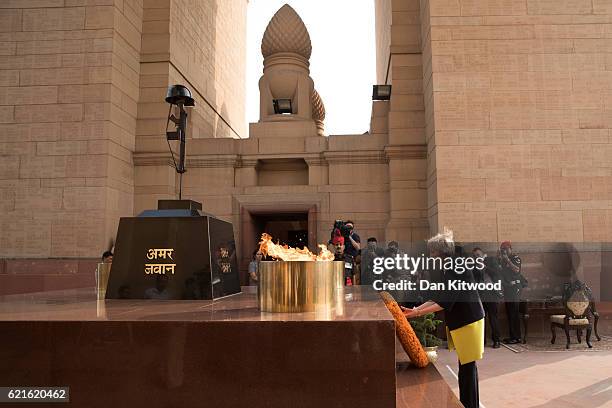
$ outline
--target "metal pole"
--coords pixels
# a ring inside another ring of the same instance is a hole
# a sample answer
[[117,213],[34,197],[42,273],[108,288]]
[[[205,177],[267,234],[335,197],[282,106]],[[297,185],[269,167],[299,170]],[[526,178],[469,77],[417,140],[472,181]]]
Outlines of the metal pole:
[[183,173],[179,173],[179,200],[183,199],[182,198],[182,183]]
[[178,131],[179,133],[179,165],[177,170],[179,174],[179,200],[183,199],[182,198],[182,180],[183,174],[186,171],[185,166],[186,142],[186,131],[187,113],[184,108],[182,103],[178,105],[180,111]]

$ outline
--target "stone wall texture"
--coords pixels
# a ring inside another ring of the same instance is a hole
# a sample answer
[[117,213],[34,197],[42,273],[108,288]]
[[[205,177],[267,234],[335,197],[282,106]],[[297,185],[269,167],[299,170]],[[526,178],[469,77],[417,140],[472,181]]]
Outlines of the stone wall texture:
[[[134,199],[143,187],[135,183],[133,156],[139,137],[164,137],[168,105],[163,100],[168,84],[187,83],[195,93],[199,106],[190,112],[190,137],[245,137],[244,108],[244,46],[246,1],[96,0],[25,0],[0,3],[0,192],[0,257],[97,257],[102,249],[109,247],[120,217],[134,214]],[[174,183],[167,194],[174,194]]]
[[[163,101],[168,85],[182,83],[191,88],[198,105],[189,111],[187,172],[184,181],[184,196],[203,202],[206,211],[234,223],[237,241],[252,249],[252,216],[277,210],[308,212],[309,232],[325,242],[334,218],[353,219],[362,237],[375,236],[380,240],[419,241],[446,225],[454,229],[460,241],[611,241],[612,233],[612,0],[375,0],[373,14],[377,36],[377,83],[393,85],[392,100],[374,102],[369,134],[319,137],[309,121],[251,123],[249,136],[245,122],[246,0],[5,0],[0,3],[0,258],[40,259],[73,258],[73,263],[54,262],[41,287],[56,287],[50,275],[81,284],[94,276],[86,272],[113,240],[119,219],[156,206],[157,199],[177,197],[178,182],[165,140],[168,105]],[[26,283],[45,270],[42,265],[12,260],[1,264],[0,280],[5,287],[20,287],[13,278],[20,275]],[[244,267],[250,252],[238,246]],[[293,172],[271,171],[293,166]]]
[[427,188],[425,136],[425,111],[423,89],[423,75],[420,6],[418,0],[375,0],[375,6],[377,49],[377,80],[379,84],[391,84],[393,89],[391,100],[387,102],[373,102],[371,134],[385,133],[389,138],[385,149],[389,162],[388,166],[389,180],[389,215],[385,236],[386,240],[418,241],[426,238],[429,233],[429,227],[427,217]]
[[[174,197],[175,186],[173,169],[165,165],[146,175],[145,179],[164,175],[168,182],[158,178],[153,187],[142,183],[142,171],[135,165],[133,157],[141,138],[164,137],[168,106],[163,100],[168,84],[187,83],[199,104],[190,113],[190,137],[246,137],[244,118],[244,72],[246,17],[246,0],[217,1],[213,0],[10,0],[0,3],[0,258],[70,258],[95,260],[112,245],[120,216],[132,216],[141,193],[163,192],[159,197]],[[51,283],[42,286],[28,284],[36,274],[24,275],[21,270],[7,267],[0,271],[3,287],[15,290],[56,287]],[[61,264],[50,262],[44,282],[70,280]],[[84,276],[80,265],[75,282],[93,284],[93,269]]]
[[459,239],[485,241],[509,240],[522,241],[610,241],[612,237],[612,108],[609,101],[612,84],[612,2],[605,0],[507,0],[422,0],[424,47],[427,51],[424,73],[426,96],[429,162],[429,214],[432,230],[447,224],[456,231]]
[[116,230],[119,216],[133,213],[133,167],[131,155],[134,148],[139,72],[139,55],[141,43],[142,1],[25,0],[0,2],[1,31],[0,82],[0,199],[2,211],[0,215],[0,257],[97,257],[102,248],[107,248]]
[[[245,119],[245,96],[246,22],[247,0],[220,1],[216,0],[167,1],[145,1],[141,59],[140,95],[136,136],[136,152],[145,155],[150,152],[151,141],[164,140],[169,106],[164,102],[167,87],[172,84],[187,84],[197,102],[195,108],[189,109],[188,126],[188,153],[193,152],[191,140],[210,138],[248,138]],[[135,169],[135,214],[139,213],[142,209],[155,208],[157,200],[175,198],[178,190],[178,181],[173,168],[169,166],[172,160],[163,160],[161,164],[137,159]],[[173,142],[173,150],[178,152],[178,146]]]

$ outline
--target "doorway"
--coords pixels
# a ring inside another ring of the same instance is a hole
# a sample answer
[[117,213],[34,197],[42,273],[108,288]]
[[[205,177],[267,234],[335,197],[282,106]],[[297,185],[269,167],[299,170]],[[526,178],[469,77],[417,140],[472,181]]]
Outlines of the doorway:
[[317,213],[318,203],[301,203],[265,202],[267,203],[245,204],[240,210],[240,245],[238,249],[240,256],[241,281],[243,285],[248,284],[248,265],[252,258],[254,252],[258,248],[262,233],[265,232],[271,235],[274,241],[300,248],[306,246],[312,251],[317,251]]
[[254,214],[252,215],[254,235],[253,240],[258,243],[262,233],[266,233],[272,236],[274,242],[298,248],[303,248],[308,246],[308,212],[296,212],[298,213]]

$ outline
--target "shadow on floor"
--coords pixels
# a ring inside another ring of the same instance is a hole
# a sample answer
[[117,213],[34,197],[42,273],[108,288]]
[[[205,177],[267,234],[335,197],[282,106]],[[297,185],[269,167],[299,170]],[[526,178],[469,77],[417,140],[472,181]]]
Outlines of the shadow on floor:
[[584,401],[584,403],[579,406],[582,408],[593,408],[605,406],[611,406],[607,404],[612,404],[612,377],[609,377],[601,381],[568,394],[566,394],[540,405],[532,406],[532,408],[550,408],[571,407],[575,406],[574,401]]

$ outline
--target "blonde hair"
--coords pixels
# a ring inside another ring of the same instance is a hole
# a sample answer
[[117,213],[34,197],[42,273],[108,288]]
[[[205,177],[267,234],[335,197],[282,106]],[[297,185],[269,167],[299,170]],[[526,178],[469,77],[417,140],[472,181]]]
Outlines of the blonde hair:
[[434,251],[438,252],[441,256],[445,257],[454,255],[455,249],[453,234],[453,231],[446,227],[443,227],[443,232],[439,233],[428,240],[427,241],[427,247],[430,253]]

